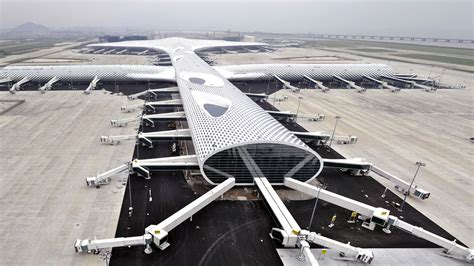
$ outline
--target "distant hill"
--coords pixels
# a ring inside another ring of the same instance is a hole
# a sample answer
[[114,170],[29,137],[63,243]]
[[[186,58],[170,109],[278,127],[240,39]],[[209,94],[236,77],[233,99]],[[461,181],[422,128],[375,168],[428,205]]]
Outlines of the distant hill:
[[31,22],[27,22],[25,23],[20,25],[10,30],[6,35],[13,36],[35,37],[51,34],[52,30],[45,26]]

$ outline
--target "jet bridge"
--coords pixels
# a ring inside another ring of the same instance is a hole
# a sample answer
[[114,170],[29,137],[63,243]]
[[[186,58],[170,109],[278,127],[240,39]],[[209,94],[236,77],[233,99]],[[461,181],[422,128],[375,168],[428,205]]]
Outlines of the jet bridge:
[[325,115],[320,113],[316,114],[300,114],[299,113],[298,118],[307,118],[309,122],[310,121],[320,121],[325,119]]
[[150,51],[147,49],[141,52],[137,53],[137,55],[145,55]]
[[97,240],[99,239],[87,239],[83,240],[77,239],[74,245],[76,252],[98,253],[102,249],[107,248],[131,246],[137,246],[141,245],[146,246],[144,253],[149,254],[153,251],[150,245],[153,243],[156,246],[162,251],[171,245],[168,242],[168,233],[182,223],[190,218],[199,211],[221,196],[235,185],[235,178],[229,178],[224,181],[186,206],[158,224],[154,225],[149,225],[145,230],[144,236],[125,237]]
[[12,86],[9,90],[10,93],[13,94],[17,91],[19,91],[21,88],[21,86],[31,81],[31,79],[27,77],[24,77],[24,78],[12,85]]
[[185,112],[183,111],[179,111],[177,112],[173,112],[156,114],[146,115],[139,115],[135,117],[115,120],[111,120],[111,125],[114,126],[122,127],[128,125],[129,123],[142,121],[147,125],[154,127],[155,124],[154,121],[159,120],[184,120],[186,119]]
[[[135,117],[115,120],[111,120],[111,126],[117,126],[122,127],[128,125],[128,123],[137,122],[141,120],[147,125],[153,127],[155,126],[154,120],[181,120],[186,119],[184,111],[179,111],[177,112],[163,113],[157,114],[143,115],[139,115]],[[285,120],[289,122],[295,121],[296,114],[290,111],[266,111],[276,119],[280,121]]]
[[143,145],[146,145],[153,149],[153,142],[161,140],[191,140],[191,134],[189,129],[176,129],[178,130],[173,130],[150,132],[144,132],[146,133],[141,132],[137,134],[131,135],[107,136],[102,136],[99,140],[103,143],[114,145],[116,145],[125,140],[136,140]]
[[[323,145],[327,143],[331,139],[331,135],[325,133],[321,131],[316,131],[318,132],[292,132],[294,135],[306,142],[314,142],[318,145]],[[357,143],[358,139],[356,136],[348,135],[350,136],[337,136],[337,135],[332,138],[339,143],[344,144],[353,144]]]
[[371,82],[377,84],[379,89],[388,89],[392,92],[399,92],[401,89],[397,87],[389,85],[387,82],[379,80],[375,78],[365,75],[364,74],[363,79]]
[[112,177],[123,171],[127,170],[131,173],[136,173],[142,176],[146,179],[150,179],[150,171],[158,171],[181,170],[195,169],[199,167],[198,164],[196,155],[187,155],[185,156],[175,156],[158,158],[148,159],[136,159],[130,162],[124,164],[93,177],[87,177],[86,180],[87,186],[94,186],[99,187],[110,183]]
[[264,93],[257,94],[255,93],[245,93],[245,95],[246,95],[253,100],[257,102],[260,101],[258,102],[263,102],[268,100],[268,95]]
[[52,89],[53,84],[59,81],[59,77],[58,79],[56,76],[54,77],[45,84],[39,88],[39,90],[41,93],[45,93],[47,91]]
[[153,95],[156,99],[158,93],[179,93],[179,91],[178,87],[170,87],[168,88],[150,89],[134,94],[128,96],[127,98],[130,100],[134,100],[141,96],[149,94]]
[[84,91],[85,94],[90,94],[92,90],[95,90],[97,86],[97,84],[100,80],[96,75],[89,85]]
[[345,171],[349,171],[353,175],[357,176],[364,175],[369,175],[371,171],[376,174],[386,179],[395,184],[396,189],[404,194],[408,194],[421,199],[428,199],[431,193],[415,185],[411,187],[410,191],[408,191],[410,184],[404,180],[368,162],[362,158],[354,158],[352,159],[323,159],[325,168],[326,167],[338,168]]
[[474,250],[465,247],[456,243],[456,240],[452,241],[443,238],[420,227],[414,226],[399,219],[398,217],[392,216],[388,210],[381,208],[377,208],[345,197],[291,178],[285,178],[285,186],[315,197],[351,211],[355,211],[363,216],[358,217],[367,221],[362,225],[365,227],[372,230],[378,225],[384,227],[384,232],[389,234],[392,226],[444,248],[444,255],[455,258],[464,260],[470,262],[474,261]]
[[414,81],[413,86],[416,88],[422,89],[427,92],[433,92],[437,90],[435,87],[422,84],[415,82]]
[[421,78],[417,77],[417,75],[408,76],[400,75],[402,76],[396,75],[398,78],[409,81],[412,81],[416,83],[432,87],[434,87],[438,84],[437,83],[434,79],[426,78]]
[[117,55],[121,55],[128,51],[127,49],[122,49],[124,50],[117,51],[116,54]]
[[413,88],[415,82],[411,81],[409,81],[393,76],[389,76],[383,75],[379,78],[383,81],[386,81],[390,83],[399,84],[403,86],[405,88]]
[[293,92],[299,92],[300,90],[301,89],[292,85],[291,84],[291,83],[283,79],[276,75],[273,75],[274,78],[281,83],[283,87],[292,91]]
[[151,178],[150,177],[150,171],[158,171],[181,170],[194,170],[199,168],[197,157],[196,155],[187,155],[183,156],[175,156],[159,158],[147,159],[136,159],[131,162],[131,170],[147,179]]
[[296,121],[297,117],[307,118],[308,118],[309,121],[318,121],[326,119],[324,114],[300,114],[297,116],[297,114],[291,111],[274,111],[266,110],[266,112],[273,116],[275,119],[279,121],[294,122]]
[[260,51],[258,50],[253,50],[243,47],[242,48],[242,49],[250,53],[257,53]]
[[93,52],[93,54],[98,54],[103,52],[107,50],[104,48],[105,49],[100,49]]
[[265,177],[256,177],[254,180],[259,192],[263,197],[266,203],[278,221],[281,228],[272,228],[270,235],[272,239],[276,240],[284,246],[287,247],[298,247],[300,250],[300,256],[305,258],[310,265],[319,265],[311,252],[309,243],[313,243],[322,246],[337,250],[346,260],[351,260],[360,261],[366,263],[370,263],[373,258],[373,251],[352,246],[348,243],[346,244],[331,239],[307,230],[302,230],[298,224],[279,197],[271,185]]
[[236,54],[239,52],[236,51],[223,48],[219,48],[226,53],[232,54]]
[[271,111],[267,110],[267,114],[268,113],[273,116],[276,120],[280,121],[293,122],[296,120],[296,114],[290,111]]
[[125,106],[121,106],[121,108],[120,108],[122,112],[132,112],[136,110],[137,109],[142,109],[146,108],[151,109],[152,111],[156,111],[155,107],[178,107],[182,106],[182,100],[180,99],[174,99],[170,100],[167,100],[150,102],[146,102],[141,104],[137,104]]
[[116,51],[116,49],[110,49],[112,50],[105,51],[103,54],[105,55],[110,54]]
[[[101,136],[100,141],[105,144],[116,145],[120,144],[121,141],[132,140],[136,140],[143,145],[150,146],[148,147],[153,148],[153,142],[161,140],[191,140],[191,134],[189,129],[179,129],[175,130],[171,130],[151,132],[147,132],[145,133],[141,132],[137,134],[128,135],[106,136]],[[319,145],[327,143],[332,136],[323,132],[291,132],[296,136],[307,143],[310,142],[314,142]],[[334,139],[339,141],[340,140],[346,141],[346,139],[353,140],[347,143],[355,143],[358,137],[352,136],[335,136]]]
[[355,84],[355,82],[347,80],[337,75],[333,75],[333,78],[338,81],[345,85],[347,89],[353,89],[357,90],[357,92],[361,93],[366,91],[366,89],[362,87]]
[[307,75],[304,75],[304,78],[313,83],[314,83],[315,88],[321,89],[323,93],[324,92],[328,92],[330,89],[324,85],[321,81],[318,81],[312,78]]
[[[394,83],[402,84],[407,88],[417,88],[422,89],[427,92],[432,92],[437,90],[434,86],[434,80],[431,84],[428,80],[421,80],[421,83],[416,82],[417,79],[411,78],[400,77],[386,76],[381,76],[381,79],[384,80]],[[425,84],[420,84],[423,83]]]

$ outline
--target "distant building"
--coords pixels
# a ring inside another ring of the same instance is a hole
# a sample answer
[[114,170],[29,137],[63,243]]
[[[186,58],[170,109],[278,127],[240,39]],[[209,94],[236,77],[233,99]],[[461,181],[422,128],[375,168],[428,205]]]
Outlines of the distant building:
[[229,37],[223,37],[222,40],[228,41],[232,41],[236,42],[241,41],[241,37],[239,36],[231,36]]
[[123,37],[122,39],[123,41],[136,40],[148,40],[148,36],[142,35],[130,35],[128,36],[121,36]]
[[142,35],[130,35],[126,36],[112,35],[104,35],[99,37],[99,41],[102,42],[117,42],[122,41],[141,40],[148,40],[148,36]]
[[243,37],[243,42],[255,42],[256,40],[255,36],[253,36],[247,35]]

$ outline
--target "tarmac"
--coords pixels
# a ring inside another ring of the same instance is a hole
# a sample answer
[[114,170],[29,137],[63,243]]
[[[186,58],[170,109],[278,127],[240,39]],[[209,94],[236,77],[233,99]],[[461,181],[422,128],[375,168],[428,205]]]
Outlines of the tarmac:
[[[348,158],[362,157],[382,168],[410,182],[416,170],[415,161],[423,161],[427,166],[421,169],[415,183],[432,194],[428,200],[419,200],[409,197],[407,201],[417,209],[470,247],[474,247],[474,202],[473,181],[474,165],[472,159],[474,148],[468,139],[474,135],[474,114],[472,106],[474,83],[471,73],[447,69],[443,69],[424,64],[414,64],[362,57],[340,52],[333,52],[304,48],[284,48],[272,53],[232,55],[217,55],[218,63],[231,64],[250,60],[254,63],[281,62],[281,57],[299,57],[309,55],[319,55],[347,57],[362,63],[389,63],[397,73],[414,74],[432,77],[443,83],[460,88],[440,90],[433,93],[428,93],[418,89],[402,91],[398,93],[373,89],[361,94],[353,90],[333,89],[327,93],[323,93],[319,90],[303,90],[297,94],[287,91],[280,91],[276,94],[278,99],[287,94],[289,100],[275,103],[279,110],[296,112],[298,104],[298,97],[303,96],[299,112],[303,114],[313,114],[322,113],[326,115],[326,121],[312,122],[300,118],[297,122],[309,131],[324,131],[330,134],[334,127],[336,114],[342,117],[337,127],[336,135],[355,135],[360,139],[356,145],[334,145],[335,150]],[[393,184],[383,178],[373,175],[376,180],[394,192]],[[304,64],[310,61],[299,61]]]
[[[416,249],[394,248],[392,249],[373,249],[375,259],[369,264],[373,266],[384,265],[401,265],[408,266],[431,265],[467,265],[466,263],[439,255],[442,253],[442,249]],[[311,249],[311,251],[321,266],[349,266],[360,265],[360,263],[349,261],[344,261],[337,252],[329,249]],[[297,257],[298,254],[296,250],[286,249],[278,249],[278,253],[284,265],[306,265],[305,263],[298,260]]]
[[[277,250],[281,246],[269,238],[270,229],[278,225],[262,200],[217,200],[169,233],[170,247],[163,252],[154,247],[152,255],[144,255],[142,246],[117,248],[112,249],[111,265],[126,265],[130,264],[147,265],[282,265],[281,256]],[[201,195],[193,190],[181,171],[168,171],[166,172],[153,172],[150,181],[132,174],[124,196],[116,237],[141,235],[149,224],[157,224]],[[333,239],[346,243],[350,241],[354,246],[372,248],[437,248],[433,244],[396,229],[389,236],[379,229],[372,232],[362,228],[360,222],[351,225],[346,222],[351,212],[320,200],[313,224],[307,225],[315,199],[292,201],[285,200],[285,204],[302,228],[309,226],[311,230],[315,231]],[[453,237],[407,204],[402,215],[398,214],[390,203],[399,198],[389,191],[384,199],[380,197],[385,188],[369,177],[355,177],[341,172],[337,169],[325,169],[318,178],[329,190],[374,206],[386,207],[394,214],[415,225],[421,225],[426,229],[449,239]],[[172,156],[170,149],[173,141],[161,141],[152,149],[137,145],[134,158],[151,158]],[[312,146],[324,158],[343,158],[333,151],[328,152],[323,148]],[[166,130],[167,121],[159,124],[154,128],[144,127],[143,132]],[[303,131],[300,126],[289,123],[285,124],[290,130]],[[337,216],[336,226],[332,228],[327,227],[333,215]],[[162,108],[157,112],[170,112],[172,108]],[[133,206],[133,216],[129,217],[129,206]],[[263,102],[262,107],[269,109],[273,107]]]
[[[142,148],[134,149],[134,141],[124,142],[117,146],[101,145],[98,140],[101,135],[135,134],[137,126],[133,125],[123,128],[111,128],[108,120],[133,116],[119,112],[119,106],[128,102],[124,96],[109,95],[97,90],[87,97],[80,91],[54,91],[41,95],[36,91],[20,91],[16,96],[0,91],[0,99],[26,99],[25,103],[16,106],[0,116],[1,150],[0,164],[8,167],[0,173],[0,207],[5,212],[0,218],[0,264],[103,264],[104,255],[74,254],[73,243],[78,238],[142,235],[147,224],[157,223],[197,197],[199,193],[191,189],[182,172],[165,172],[153,173],[151,181],[132,175],[127,187],[121,184],[127,179],[125,174],[115,178],[112,184],[97,189],[85,187],[84,178],[117,166],[132,157],[147,158],[168,156],[171,142],[164,142],[155,149]],[[315,90],[302,91],[304,98],[300,112],[326,113],[327,119],[321,122],[299,121],[306,129],[332,131],[334,114],[344,116],[338,125],[337,134],[354,134],[360,138],[357,145],[334,145],[337,151],[347,157],[364,157],[385,169],[409,180],[415,170],[413,161],[424,160],[428,166],[421,170],[416,183],[432,192],[431,198],[424,201],[410,199],[402,215],[407,221],[451,239],[450,232],[464,243],[472,247],[472,176],[472,163],[466,154],[473,155],[472,144],[463,142],[465,136],[472,133],[472,85],[465,90],[428,93],[418,90],[395,93],[371,90],[362,95],[353,91],[331,90],[327,95]],[[111,265],[137,264],[180,265],[280,265],[279,245],[270,240],[268,233],[275,223],[262,201],[238,201],[226,200],[214,202],[170,233],[170,247],[163,252],[157,250],[150,256],[144,255],[142,247],[114,248]],[[427,263],[432,259],[437,263],[446,263],[444,258],[435,253],[433,244],[396,230],[389,237],[380,231],[371,232],[361,228],[359,224],[348,226],[346,220],[350,213],[331,204],[320,202],[317,216],[311,228],[329,237],[361,247],[390,247],[386,254],[397,248],[411,248],[412,258],[424,254],[418,247],[429,253],[420,264]],[[330,190],[373,205],[383,206],[395,212],[388,202],[400,200],[400,194],[388,192],[386,201],[379,198],[384,186],[370,178],[359,179],[333,170],[324,170],[319,180]],[[315,200],[285,202],[302,227],[306,227]],[[268,56],[269,63],[288,62],[286,58],[272,60],[274,56],[300,56],[310,49],[291,50],[285,54],[263,54],[237,55],[242,62],[258,62],[258,58]],[[322,62],[332,55],[340,62],[380,61],[311,49],[316,54],[312,61]],[[450,84],[472,82],[468,73],[446,70],[442,79]],[[391,63],[400,72],[431,73],[430,66]],[[277,109],[294,111],[296,107],[296,96],[286,92],[290,99],[277,105]],[[116,63],[114,56],[103,54],[97,61],[91,60],[88,64]],[[334,213],[338,216],[336,227],[328,230],[327,225]],[[128,218],[130,191],[132,195],[133,219]],[[340,154],[320,152],[322,156],[340,158]],[[132,56],[124,56],[124,63],[130,61]],[[18,250],[24,251],[26,256],[18,256]],[[407,260],[391,261],[396,265]],[[427,118],[428,122],[420,124],[419,120]],[[140,61],[147,57],[133,56]],[[165,130],[163,124],[157,130]],[[414,205],[421,213],[409,206]],[[149,190],[153,196],[150,203]],[[433,103],[425,99],[436,99]],[[294,62],[304,62],[304,58]]]
[[65,51],[71,49],[87,42],[73,42],[70,44],[62,45],[54,47],[44,49],[40,49],[36,51],[27,53],[21,54],[10,55],[3,58],[0,58],[0,67],[22,62],[27,60],[31,60],[37,58],[41,58],[45,57]]
[[99,257],[75,254],[73,244],[77,238],[106,238],[113,237],[115,233],[125,186],[116,181],[99,189],[86,187],[85,177],[95,175],[131,159],[134,143],[124,143],[119,146],[101,145],[98,138],[102,135],[130,134],[136,132],[132,127],[124,128],[111,128],[109,119],[124,116],[118,109],[125,100],[125,96],[108,95],[98,90],[87,96],[80,91],[57,91],[41,94],[37,91],[20,91],[16,96],[2,90],[0,100],[25,99],[24,103],[0,115],[0,145],[1,149],[0,162],[0,208],[3,212],[0,216],[0,265],[94,265],[103,263]]
[[[473,117],[470,94],[468,90],[440,90],[435,93],[429,93],[419,90],[405,90],[397,94],[386,91],[369,90],[362,95],[354,91],[332,90],[326,94],[315,90],[305,90],[298,94],[286,93],[288,100],[278,104],[278,109],[296,111],[299,96],[304,96],[300,108],[300,114],[321,113],[326,115],[326,121],[312,122],[302,118],[298,121],[308,131],[324,131],[330,134],[334,127],[336,114],[342,117],[337,126],[336,135],[354,135],[359,138],[357,144],[349,145],[334,144],[334,148],[348,159],[360,157],[410,182],[416,170],[415,161],[424,161],[427,167],[421,168],[415,184],[422,188],[431,192],[430,199],[420,200],[409,197],[408,202],[464,243],[470,246],[474,245],[473,233],[474,229],[473,220],[474,195],[472,191],[473,173],[472,155],[474,150],[469,140],[473,131]],[[393,184],[383,178],[373,175],[376,180],[393,191],[395,191]],[[401,197],[401,193],[395,193]]]

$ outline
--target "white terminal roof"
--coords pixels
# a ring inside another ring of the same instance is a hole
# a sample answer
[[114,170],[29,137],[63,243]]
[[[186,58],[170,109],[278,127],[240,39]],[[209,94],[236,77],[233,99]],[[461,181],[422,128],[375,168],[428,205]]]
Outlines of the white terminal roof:
[[266,45],[261,43],[234,42],[207,40],[192,40],[180,38],[169,38],[158,40],[98,44],[89,46],[96,47],[102,46],[109,47],[136,47],[159,50],[168,53],[176,72],[176,78],[193,141],[201,170],[206,178],[203,166],[206,160],[216,153],[233,147],[251,144],[266,143],[280,144],[294,147],[306,154],[311,154],[320,161],[314,168],[314,174],[311,179],[315,177],[322,169],[321,157],[316,153],[226,79],[194,53],[195,50],[207,48],[244,46],[248,47]]

